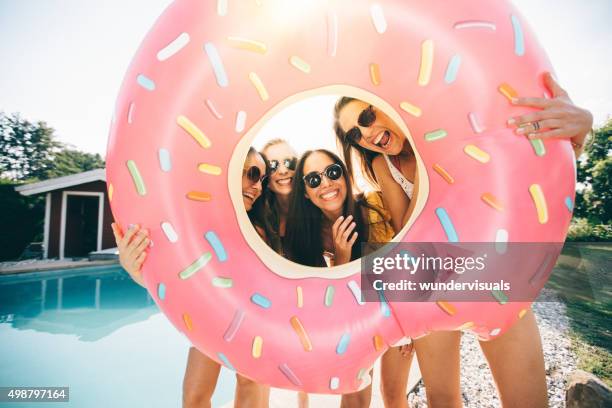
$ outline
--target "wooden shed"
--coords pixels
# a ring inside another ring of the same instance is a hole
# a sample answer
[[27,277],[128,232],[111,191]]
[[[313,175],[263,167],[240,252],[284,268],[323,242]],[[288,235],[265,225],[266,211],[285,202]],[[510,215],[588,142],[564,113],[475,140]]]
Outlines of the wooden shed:
[[46,200],[44,230],[44,258],[72,258],[87,257],[90,251],[98,251],[116,246],[111,228],[112,216],[107,194],[105,169],[97,169],[72,175],[47,180],[16,187],[16,191],[25,196],[45,194]]

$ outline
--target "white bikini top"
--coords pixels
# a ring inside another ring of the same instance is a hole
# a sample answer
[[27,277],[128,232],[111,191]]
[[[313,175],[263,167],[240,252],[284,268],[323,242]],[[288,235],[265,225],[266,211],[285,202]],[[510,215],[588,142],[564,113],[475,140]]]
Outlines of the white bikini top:
[[397,169],[386,154],[383,154],[383,158],[384,157],[392,176],[396,182],[400,185],[410,200],[412,199],[414,186],[412,182],[411,182],[401,173],[399,169]]

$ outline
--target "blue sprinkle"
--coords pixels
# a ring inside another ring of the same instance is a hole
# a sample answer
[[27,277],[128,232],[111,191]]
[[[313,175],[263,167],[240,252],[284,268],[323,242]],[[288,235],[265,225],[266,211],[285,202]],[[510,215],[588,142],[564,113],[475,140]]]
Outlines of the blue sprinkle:
[[227,368],[233,371],[236,371],[232,364],[230,363],[228,359],[223,353],[219,352],[218,353],[218,357]]
[[447,212],[444,208],[437,208],[435,212],[447,236],[449,242],[459,242],[458,236],[454,226]]
[[165,172],[169,172],[170,171],[172,167],[170,154],[168,150],[161,148],[163,149],[159,149],[158,154],[161,170]]
[[460,55],[454,55],[451,59],[448,65],[445,76],[445,81],[448,85],[449,84],[455,81],[461,64],[461,59]]
[[260,294],[256,293],[252,295],[251,300],[253,303],[263,308],[269,308],[271,305],[271,301],[267,298]]
[[164,283],[159,283],[157,293],[158,291],[158,298],[162,300],[164,300],[166,292],[166,287]]
[[523,30],[519,20],[515,15],[512,15],[511,18],[514,31],[515,47],[515,54],[522,57],[525,53],[525,47]]
[[142,74],[139,74],[137,78],[137,83],[140,85],[144,88],[150,91],[154,91],[155,89],[155,85],[154,81]]
[[204,45],[204,49],[210,61],[217,80],[218,85],[222,87],[228,87],[229,83],[223,64],[216,48],[212,43],[207,43]]
[[378,291],[379,300],[381,305],[381,311],[383,315],[383,316],[387,318],[391,316],[391,311],[386,300],[383,292],[382,291]]
[[342,335],[336,349],[336,353],[340,355],[344,354],[346,352],[348,345],[350,341],[350,334],[347,332]]
[[208,231],[205,235],[205,237],[209,243],[212,247],[219,261],[223,262],[227,260],[227,254],[224,247],[221,242],[216,233],[212,231]]
[[572,201],[570,197],[566,197],[565,200],[565,204],[569,211],[572,212],[574,206]]

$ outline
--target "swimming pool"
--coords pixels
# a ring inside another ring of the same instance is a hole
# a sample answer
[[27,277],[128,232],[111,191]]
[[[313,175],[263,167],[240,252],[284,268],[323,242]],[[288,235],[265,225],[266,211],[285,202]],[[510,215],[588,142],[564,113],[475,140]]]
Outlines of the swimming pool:
[[[0,403],[2,407],[50,406],[55,407],[180,407],[182,382],[189,343],[166,319],[147,292],[131,280],[120,266],[29,273],[0,277],[0,386],[70,386],[70,402],[65,404],[49,403]],[[223,367],[213,399],[213,407],[218,407],[232,400],[235,383],[235,374]]]

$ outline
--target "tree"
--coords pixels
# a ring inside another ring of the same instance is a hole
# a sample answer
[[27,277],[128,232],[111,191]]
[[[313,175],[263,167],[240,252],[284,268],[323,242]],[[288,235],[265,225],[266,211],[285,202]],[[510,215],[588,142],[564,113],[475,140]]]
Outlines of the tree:
[[62,150],[52,155],[51,160],[53,165],[48,167],[41,173],[41,179],[46,179],[58,177],[101,168],[104,168],[105,164],[102,158],[99,154],[95,154],[85,153],[65,146]]

